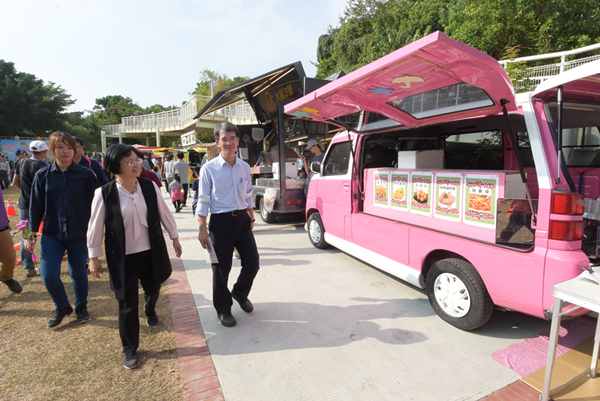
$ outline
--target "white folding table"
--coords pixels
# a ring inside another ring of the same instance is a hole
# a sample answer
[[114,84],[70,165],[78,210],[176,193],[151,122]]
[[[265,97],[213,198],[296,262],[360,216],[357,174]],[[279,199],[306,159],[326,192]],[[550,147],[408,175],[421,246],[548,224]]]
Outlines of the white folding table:
[[[553,286],[552,294],[555,298],[553,309],[552,321],[547,359],[545,379],[541,400],[546,401],[554,394],[558,393],[571,383],[578,380],[588,374],[593,378],[595,377],[599,354],[600,344],[600,317],[598,320],[594,340],[591,367],[578,375],[567,383],[550,390],[550,382],[555,359],[560,326],[563,315],[567,314],[578,308],[583,308],[600,313],[600,285],[590,280],[575,278],[557,284]],[[563,308],[570,305],[575,305],[564,311]]]

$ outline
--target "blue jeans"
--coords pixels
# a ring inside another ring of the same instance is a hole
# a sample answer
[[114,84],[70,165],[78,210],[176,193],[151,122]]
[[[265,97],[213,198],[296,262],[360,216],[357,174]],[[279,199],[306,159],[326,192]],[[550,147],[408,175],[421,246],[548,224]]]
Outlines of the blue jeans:
[[68,252],[68,264],[69,274],[71,278],[75,295],[75,307],[83,307],[87,305],[88,287],[88,278],[86,268],[86,264],[88,252],[87,247],[87,242],[85,238],[78,240],[64,241],[58,240],[46,235],[42,235],[40,243],[41,275],[42,279],[47,291],[53,300],[56,308],[65,308],[70,304],[62,281],[60,276],[61,270],[61,263],[65,250]]
[[[22,237],[21,242],[21,256],[22,262],[26,271],[31,271],[35,269],[35,265],[32,259],[32,254],[26,250],[24,244],[25,241]],[[19,220],[29,220],[29,209],[19,209]]]

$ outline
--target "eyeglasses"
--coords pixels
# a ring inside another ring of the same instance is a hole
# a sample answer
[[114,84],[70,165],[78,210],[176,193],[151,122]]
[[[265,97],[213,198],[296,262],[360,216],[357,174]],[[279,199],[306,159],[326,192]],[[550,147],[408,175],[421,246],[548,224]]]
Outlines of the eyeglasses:
[[138,159],[136,160],[127,162],[126,164],[130,167],[132,167],[136,165],[142,164],[143,163],[143,159]]

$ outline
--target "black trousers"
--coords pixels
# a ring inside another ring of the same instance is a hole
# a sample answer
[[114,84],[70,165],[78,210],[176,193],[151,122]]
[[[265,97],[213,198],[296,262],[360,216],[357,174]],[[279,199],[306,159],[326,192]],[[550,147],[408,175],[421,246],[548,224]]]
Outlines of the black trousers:
[[125,256],[125,279],[124,283],[125,295],[125,301],[118,301],[119,311],[119,332],[123,348],[123,353],[135,352],[139,345],[139,330],[140,330],[138,310],[139,306],[139,294],[138,280],[140,281],[144,292],[144,296],[146,304],[146,315],[155,313],[155,309],[156,303],[159,297],[160,287],[150,286],[148,282],[147,274],[147,270],[151,265],[151,250],[128,255]]
[[183,194],[183,200],[182,204],[185,205],[187,205],[187,200],[188,194],[189,184],[185,183],[186,184],[182,184]]
[[218,264],[212,264],[213,276],[213,304],[218,314],[230,314],[233,303],[231,293],[228,288],[228,280],[232,265],[234,246],[238,251],[241,258],[242,269],[232,290],[239,300],[245,300],[250,292],[254,279],[259,271],[259,256],[254,236],[251,230],[251,220],[245,209],[231,213],[211,214],[209,228],[210,234],[219,262]]

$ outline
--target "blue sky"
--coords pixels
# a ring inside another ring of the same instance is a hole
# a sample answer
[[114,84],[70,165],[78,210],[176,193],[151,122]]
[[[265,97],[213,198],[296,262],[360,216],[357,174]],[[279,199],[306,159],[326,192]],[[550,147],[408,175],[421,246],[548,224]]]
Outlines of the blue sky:
[[257,76],[300,59],[308,76],[315,76],[316,68],[309,62],[316,61],[317,38],[326,32],[329,25],[336,26],[348,0],[304,0],[200,1],[76,0],[23,0],[3,2],[0,29],[0,58],[15,63],[16,70],[34,74],[46,82],[53,81],[62,86],[78,102],[68,111],[81,111],[94,107],[95,99],[109,95],[128,96],[141,106],[181,104],[194,89],[204,68],[230,76]]

